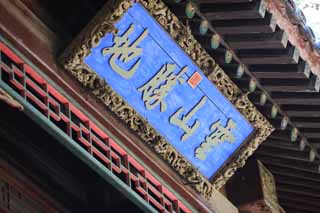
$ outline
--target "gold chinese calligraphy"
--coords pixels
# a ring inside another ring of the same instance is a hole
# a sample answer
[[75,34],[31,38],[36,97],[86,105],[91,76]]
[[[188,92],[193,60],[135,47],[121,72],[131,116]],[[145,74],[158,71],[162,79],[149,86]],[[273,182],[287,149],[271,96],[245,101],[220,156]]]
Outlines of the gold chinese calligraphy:
[[132,23],[125,33],[121,36],[115,36],[114,39],[114,45],[111,47],[107,47],[102,50],[102,55],[105,56],[109,54],[111,54],[109,61],[111,68],[124,78],[131,78],[138,68],[141,61],[140,57],[136,62],[135,62],[133,66],[128,69],[130,70],[125,70],[119,66],[116,62],[117,59],[125,63],[127,63],[142,54],[142,49],[137,47],[138,44],[148,35],[148,31],[147,29],[143,31],[141,35],[131,44],[130,43],[129,36],[134,30],[134,26]]

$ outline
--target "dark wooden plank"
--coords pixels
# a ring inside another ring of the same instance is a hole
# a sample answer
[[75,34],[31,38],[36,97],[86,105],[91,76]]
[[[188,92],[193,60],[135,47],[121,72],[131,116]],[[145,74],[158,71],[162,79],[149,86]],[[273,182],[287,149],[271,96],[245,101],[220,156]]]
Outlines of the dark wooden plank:
[[302,195],[306,197],[319,198],[320,198],[320,193],[316,193],[315,190],[310,189],[300,186],[295,186],[293,187],[289,185],[285,184],[280,184],[282,185],[277,185],[277,191],[293,193],[298,195]]
[[[271,147],[260,147],[256,152],[257,156],[263,155],[263,156],[272,158],[289,159],[287,160],[300,161],[309,162],[309,153],[305,152],[288,150],[287,149],[283,149]],[[283,166],[285,166],[284,164]]]
[[275,148],[284,149],[295,151],[300,151],[299,145],[298,143],[294,143],[290,141],[281,140],[272,138],[273,137],[269,137],[266,141],[261,144],[262,147],[271,147]]
[[212,21],[219,20],[226,20],[243,19],[252,19],[261,18],[263,17],[265,13],[257,11],[247,10],[238,10],[240,11],[224,12],[210,12],[204,13],[208,20]]
[[[262,150],[266,148],[261,148],[261,150],[258,150],[256,153],[256,157],[257,155],[258,159],[265,159],[270,158],[270,159],[274,158],[285,161],[288,160],[295,162],[299,162],[298,161],[306,163],[310,163],[309,156],[309,154],[305,153],[305,155],[299,155],[301,156],[293,155],[284,155],[285,151],[283,151],[276,153],[271,153]],[[288,167],[291,167],[287,165],[280,162],[277,163],[270,163],[269,167],[270,166],[278,166],[290,168]],[[314,172],[314,170],[311,171],[311,170],[303,168],[299,169],[298,167],[296,168],[292,167],[292,169],[294,169],[306,172],[316,173],[318,172]],[[267,160],[265,163],[268,164]],[[270,150],[269,148],[268,150]],[[318,162],[317,160],[316,162]],[[279,154],[280,153],[282,154]]]
[[[309,79],[309,75],[304,74],[306,73],[294,71],[290,72],[277,71],[273,70],[267,71],[263,71],[253,72],[249,67],[249,69],[254,75],[257,79],[261,79],[262,81],[265,79],[278,80],[279,78],[280,82],[282,80],[290,81],[288,80],[307,80]],[[237,69],[233,68],[224,68],[224,70],[232,79],[236,79],[238,78],[237,73]]]
[[[310,78],[311,70],[309,66],[300,58],[298,64],[272,64],[252,65],[248,69],[255,75],[259,78],[270,78],[274,74],[272,73],[277,73],[274,78],[278,78],[283,79],[286,75],[287,77],[286,79],[291,78],[289,79],[301,78],[306,78],[304,79]],[[269,75],[265,76],[261,74],[259,77],[259,73],[270,73]]]
[[300,99],[302,98],[306,98],[308,99],[313,98],[315,99],[320,98],[320,93],[311,93],[307,92],[303,93],[299,92],[300,93],[294,92],[273,92],[272,95],[273,98],[274,96],[274,99],[283,98],[296,98]]
[[225,38],[226,42],[234,49],[272,49],[274,48],[279,49],[286,48],[288,43],[288,37],[286,33],[277,27],[275,33],[246,34],[242,34],[228,35]]
[[246,41],[233,41],[228,42],[231,47],[236,50],[239,49],[266,49],[281,48],[285,48],[287,44],[287,42],[285,41],[271,40],[271,39],[264,41],[257,41],[249,40],[249,39]]
[[[280,203],[281,207],[288,213],[302,213],[301,210],[302,209],[297,209],[289,206],[285,206]],[[306,213],[315,213],[311,211],[307,211],[309,212],[303,212]],[[317,211],[316,213],[318,213]]]
[[[280,200],[280,204],[285,207],[287,207],[297,209],[297,212],[302,213],[318,213],[319,211],[319,210],[316,206],[312,206],[308,205],[298,204],[294,202],[292,202]],[[291,213],[290,211],[287,213]]]
[[274,30],[272,23],[269,25],[243,25],[241,26],[240,24],[236,26],[223,26],[213,27],[221,34],[238,34],[242,32],[251,33],[266,33],[273,32]]
[[314,189],[315,190],[320,191],[320,188],[319,183],[309,180],[300,179],[295,177],[291,177],[279,175],[274,175],[276,179],[277,184],[281,184],[283,183],[288,184],[293,186],[298,185],[296,186],[301,186],[306,187],[310,189]]
[[307,111],[289,110],[291,111],[286,111],[287,115],[294,118],[306,118],[310,117],[315,118],[320,118],[320,111]]
[[297,127],[300,128],[307,128],[312,129],[310,128],[316,129],[320,129],[320,122],[315,122],[309,121],[308,122],[309,118],[306,118],[305,121],[298,121],[294,122]]
[[269,64],[297,64],[299,61],[300,54],[298,49],[292,46],[290,46],[285,49],[274,49],[268,50],[264,49],[248,50],[239,50],[238,53],[239,58],[241,59],[243,63],[252,65]]
[[300,131],[304,136],[313,141],[316,141],[318,138],[317,144],[314,145],[319,146],[320,138],[320,128],[316,129],[318,128],[307,128],[303,127],[298,129],[300,130]]
[[288,79],[286,80],[293,79],[300,79],[305,80],[303,79],[308,79],[308,75],[307,77],[304,73],[298,72],[287,73],[283,72],[254,72],[254,76],[259,79]]
[[306,130],[304,130],[302,131],[303,135],[307,137],[307,138],[320,139],[320,130],[316,129],[314,131]]
[[[295,195],[285,192],[278,192],[278,198],[282,201],[287,201],[294,202],[300,204],[308,204],[313,206],[317,206],[315,207],[320,208],[320,199],[308,198],[304,197],[306,196],[301,196],[294,194]],[[315,193],[317,193],[316,190]]]
[[263,0],[256,0],[249,3],[235,4],[237,5],[227,3],[227,2],[224,4],[220,4],[213,6],[206,4],[199,4],[200,11],[201,11],[203,15],[205,15],[208,20],[213,21],[219,20],[248,19],[255,19],[264,18],[264,17],[266,13],[266,6]]
[[238,20],[222,21],[224,22],[218,21],[216,21],[212,22],[213,27],[217,30],[217,32],[223,35],[227,34],[231,35],[232,34],[239,34],[260,33],[271,33],[275,31],[277,25],[276,24],[276,19],[272,16],[269,14],[267,14],[265,19],[254,19]]
[[[289,64],[296,64],[298,61],[298,55],[293,56],[281,55],[263,55],[263,56],[253,53],[252,55],[240,56],[240,60],[241,59],[243,63],[248,64]],[[295,52],[298,53],[298,51]]]
[[201,4],[216,4],[223,3],[221,4],[230,3],[249,3],[253,1],[254,0],[198,0],[198,3]]
[[320,175],[308,172],[299,171],[285,167],[276,166],[270,165],[266,165],[270,170],[272,173],[272,174],[285,176],[287,177],[291,177],[298,178],[302,180],[308,180],[320,183]]
[[285,111],[290,111],[294,110],[299,111],[318,111],[319,109],[319,107],[318,106],[310,105],[302,105],[297,104],[293,105],[282,105],[281,109],[282,108]]
[[[298,92],[296,93],[302,92],[300,93],[307,92],[315,92],[313,93],[319,92],[319,88],[311,85],[309,84],[305,85],[264,85],[264,87],[267,91],[272,92]],[[274,80],[276,79],[271,79]],[[275,83],[277,83],[276,81]]]
[[261,79],[260,82],[267,90],[271,92],[284,93],[286,92],[291,93],[297,93],[302,92],[306,93],[309,92],[309,93],[313,92],[317,93],[320,89],[320,82],[318,77],[313,75],[308,79],[302,79],[298,80],[296,79],[290,79],[290,81],[285,79]]
[[319,172],[319,165],[314,163],[303,161],[297,161],[299,160],[294,161],[290,159],[275,157],[270,158],[269,156],[265,156],[261,154],[261,156],[258,152],[257,157],[257,158],[267,165],[284,166],[301,171],[311,172],[314,173],[318,174]]
[[319,106],[320,104],[320,98],[307,98],[299,97],[295,98],[289,97],[285,97],[287,98],[274,98],[274,99],[278,104],[285,105],[306,105],[311,106],[309,105],[315,106]]
[[[319,148],[320,140],[317,138],[308,138],[308,142],[314,146]],[[317,151],[319,152],[320,150]]]
[[278,131],[274,131],[269,137],[271,139],[273,139],[281,141],[281,142],[284,141],[288,143],[288,142],[292,144],[291,140],[290,139],[290,131],[276,130]]
[[260,12],[261,11],[250,10],[250,9],[248,10],[229,11],[227,12],[209,12],[203,13],[207,18],[208,20],[212,21],[221,20],[246,19],[252,19],[263,18],[265,14],[265,10]]

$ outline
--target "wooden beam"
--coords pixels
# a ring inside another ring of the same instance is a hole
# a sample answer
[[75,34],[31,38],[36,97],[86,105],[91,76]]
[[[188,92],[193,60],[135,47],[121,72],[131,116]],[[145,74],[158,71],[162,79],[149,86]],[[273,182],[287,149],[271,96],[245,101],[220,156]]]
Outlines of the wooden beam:
[[299,161],[310,162],[309,159],[309,153],[300,151],[294,151],[290,150],[264,146],[264,147],[259,148],[256,152],[257,156],[261,156],[262,155],[266,157],[272,158],[289,159],[287,160]]
[[[319,212],[319,208],[312,206],[300,204],[294,203],[296,202],[291,202],[283,200],[280,200],[281,207],[282,205],[286,210],[286,207],[289,207],[291,210],[291,208],[296,209],[296,212],[301,213],[317,213]],[[291,213],[291,211],[288,211],[288,213]],[[294,213],[293,211],[292,213]]]
[[[303,203],[313,205],[318,207],[319,209],[320,207],[320,199],[318,198],[313,198],[309,197],[307,198],[303,195],[292,194],[289,192],[283,192],[279,191],[277,194],[279,199],[285,201],[291,201],[299,203]],[[317,191],[314,192],[317,193]]]
[[279,175],[283,176],[290,177],[298,178],[302,180],[308,180],[320,183],[320,175],[308,172],[301,171],[285,167],[280,166],[268,165],[266,163],[267,168],[273,173],[271,174]]
[[206,17],[207,19],[211,21],[222,20],[231,20],[238,19],[236,20],[243,19],[252,19],[263,18],[265,14],[265,10],[263,11],[257,11],[248,9],[248,10],[229,11],[227,12],[207,12],[203,13]]
[[320,188],[319,183],[310,180],[300,179],[295,177],[291,177],[279,175],[274,175],[276,179],[277,184],[283,184],[281,183],[288,184],[293,186],[298,185],[296,186],[301,186],[320,191]]
[[303,79],[297,80],[291,79],[289,82],[288,79],[276,79],[278,78],[272,79],[261,79],[260,82],[264,87],[266,89],[270,92],[283,93],[297,93],[301,92],[304,93],[308,92],[312,93],[312,92],[316,93],[319,92],[320,88],[320,82],[318,77],[314,76],[313,76],[309,79]]
[[269,139],[273,139],[282,141],[291,143],[292,145],[291,137],[290,139],[291,135],[291,130],[287,128],[286,130],[277,130],[272,133],[269,137]]
[[320,130],[316,129],[308,129],[310,130],[306,129],[304,129],[300,131],[304,134],[303,135],[307,137],[307,138],[320,139]]
[[295,125],[299,128],[307,128],[312,129],[310,128],[315,129],[320,129],[320,122],[316,122],[308,121],[310,119],[306,118],[305,121],[294,121]]
[[300,111],[296,110],[290,110],[286,111],[286,114],[291,117],[294,118],[306,118],[310,117],[315,118],[320,118],[320,111],[310,111],[298,110]]
[[285,72],[254,72],[254,75],[259,79],[288,79],[286,80],[295,79],[308,79],[308,75],[307,77],[304,73],[298,72],[287,73]]
[[306,105],[311,106],[309,105],[316,106],[320,106],[320,97],[318,98],[306,98],[300,97],[294,98],[288,97],[286,98],[274,98],[274,99],[278,104],[285,105]]
[[306,196],[304,197],[320,198],[320,193],[317,193],[317,191],[303,187],[300,186],[296,186],[292,187],[286,184],[280,184],[282,185],[277,185],[277,191],[282,192],[286,192],[299,195]]
[[301,111],[299,110],[310,111],[316,111],[320,108],[319,107],[312,105],[301,105],[295,104],[297,105],[282,105],[282,109],[285,111],[297,110]]
[[319,146],[320,142],[318,138],[308,138],[308,142],[313,145],[319,149],[320,147]]
[[[249,68],[252,73],[259,78],[263,79],[264,78],[270,78],[291,79],[297,79],[301,78],[308,79],[310,76],[311,70],[309,66],[300,58],[298,64],[271,64],[255,65],[251,65]],[[266,76],[262,74],[267,74]]]
[[[263,147],[270,147],[274,148],[290,150],[299,152],[300,151],[298,143],[294,143],[290,141],[286,141],[272,138],[268,138],[268,139],[260,145]],[[306,148],[305,152],[307,150]]]
[[[270,79],[274,81],[279,79],[280,81],[283,80],[289,81],[292,80],[294,81],[299,80],[305,80],[309,79],[310,76],[307,74],[303,72],[300,72],[296,70],[291,70],[285,71],[287,70],[281,70],[281,67],[270,70],[265,70],[255,71],[249,67],[249,69],[256,78],[264,80],[265,79]],[[236,68],[230,68],[232,67],[226,69],[224,69],[232,79],[237,79],[236,72]],[[232,72],[228,72],[231,71],[232,69]]]
[[[301,211],[302,210],[289,207],[286,207],[280,204],[281,206],[285,211],[285,212],[296,213],[301,213]],[[309,212],[307,213],[311,213],[313,212]]]
[[201,4],[219,4],[223,3],[221,4],[230,3],[249,3],[253,1],[254,0],[198,0],[198,3]]
[[274,139],[282,141],[284,141],[292,143],[290,139],[290,131],[278,130],[274,131],[269,137],[270,139]]
[[216,21],[212,22],[213,27],[217,30],[217,32],[223,35],[230,34],[228,35],[235,34],[239,34],[246,33],[244,34],[259,33],[271,33],[275,31],[276,27],[276,20],[271,14],[267,14],[265,19],[252,19],[240,20],[220,21]]
[[[281,86],[275,85],[268,85],[263,87],[270,92],[319,92],[318,90],[313,87],[307,87],[303,85],[302,86],[288,85],[279,85]],[[274,80],[276,80],[275,78]]]
[[274,49],[274,48],[278,49],[282,49],[287,47],[288,41],[288,37],[286,33],[282,30],[278,28],[275,29],[277,30],[273,33],[250,34],[244,34],[226,35],[225,38],[226,42],[234,49],[238,50],[239,49]]
[[319,164],[303,161],[297,161],[299,160],[294,161],[289,159],[284,158],[274,157],[270,158],[269,156],[265,156],[258,153],[257,154],[257,159],[261,160],[264,163],[268,165],[283,166],[301,171],[302,171],[310,172],[318,174],[319,172]]
[[276,49],[268,50],[264,49],[258,50],[239,50],[238,53],[239,58],[241,59],[243,63],[252,65],[271,64],[296,64],[299,62],[299,58],[300,56],[299,51],[297,48],[290,45],[285,49]]
[[263,1],[261,0],[257,0],[249,3],[235,4],[237,5],[227,3],[223,4],[219,4],[211,7],[206,4],[199,4],[199,8],[202,13],[207,19],[211,21],[222,20],[232,20],[237,19],[235,20],[244,19],[255,19],[264,18],[264,17],[266,13],[266,7]]

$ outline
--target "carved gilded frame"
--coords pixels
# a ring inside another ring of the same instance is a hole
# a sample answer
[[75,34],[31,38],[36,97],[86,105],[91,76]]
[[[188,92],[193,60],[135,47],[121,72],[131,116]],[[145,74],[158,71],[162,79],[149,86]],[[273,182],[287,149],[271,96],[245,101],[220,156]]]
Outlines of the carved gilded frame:
[[209,54],[200,45],[193,36],[190,28],[181,23],[178,19],[167,7],[161,0],[139,0],[135,1],[143,5],[199,67],[204,73],[255,128],[255,132],[236,152],[225,164],[218,172],[211,181],[204,177],[180,154],[152,127],[132,108],[116,93],[94,72],[83,62],[84,58],[90,54],[90,49],[98,45],[101,38],[107,34],[116,32],[114,25],[131,6],[135,2],[132,0],[110,0],[83,31],[70,45],[60,57],[60,61],[64,68],[67,70],[100,101],[142,138],[143,141],[147,144],[181,176],[187,184],[191,185],[201,194],[207,198],[211,197],[213,189],[220,189],[234,173],[237,168],[244,166],[246,160],[271,133],[273,131],[273,127],[248,99],[247,94],[243,94],[240,89],[236,86]]

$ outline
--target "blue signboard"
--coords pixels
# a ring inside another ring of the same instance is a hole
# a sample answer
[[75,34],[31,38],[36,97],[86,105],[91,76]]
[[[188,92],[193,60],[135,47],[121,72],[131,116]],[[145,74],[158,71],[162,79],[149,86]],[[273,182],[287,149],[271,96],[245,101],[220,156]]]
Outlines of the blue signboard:
[[248,137],[254,129],[248,122],[207,78],[185,53],[140,4],[135,3],[115,25],[118,32],[114,35],[110,33],[101,39],[99,45],[91,50],[91,54],[86,57],[84,61],[87,65],[106,81],[111,88],[115,91],[132,107],[154,127],[168,142],[197,168],[207,178],[211,178],[224,163]]

